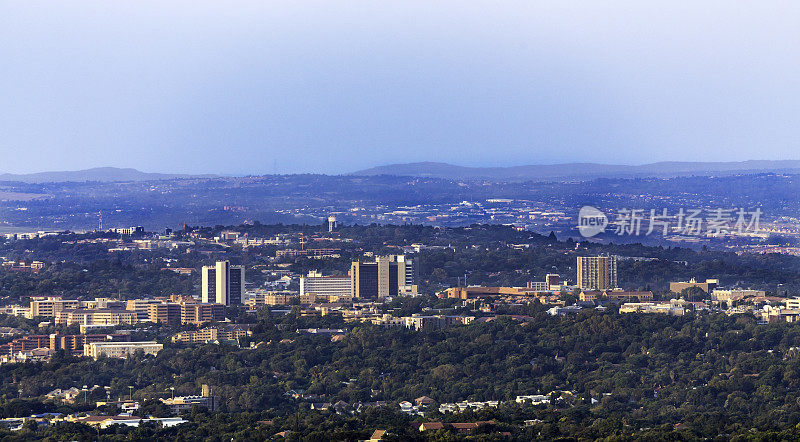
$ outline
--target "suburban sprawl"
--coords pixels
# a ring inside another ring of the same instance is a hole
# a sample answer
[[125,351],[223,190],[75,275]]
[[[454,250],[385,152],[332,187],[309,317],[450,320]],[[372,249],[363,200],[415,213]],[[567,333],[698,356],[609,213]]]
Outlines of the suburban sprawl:
[[511,225],[476,224],[460,227],[343,224],[331,215],[318,224],[265,224],[250,222],[236,226],[183,227],[154,232],[135,226],[77,232],[53,231],[7,234],[1,245],[0,375],[2,379],[2,429],[9,438],[35,436],[53,439],[119,438],[345,440],[514,439],[573,437],[583,439],[614,437],[654,439],[747,435],[751,429],[780,436],[800,422],[800,331],[793,323],[800,319],[800,258],[785,254],[744,254],[731,251],[564,240]]

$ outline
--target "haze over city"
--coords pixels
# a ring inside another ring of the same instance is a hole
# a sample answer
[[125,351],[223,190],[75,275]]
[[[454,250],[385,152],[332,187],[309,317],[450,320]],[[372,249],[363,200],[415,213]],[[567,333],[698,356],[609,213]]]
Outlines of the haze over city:
[[0,1],[0,392],[0,441],[363,441],[800,441],[800,1],[427,1],[71,1]]
[[502,2],[311,2],[78,2],[60,3],[32,1],[0,4],[0,94],[5,98],[0,114],[0,172],[17,173],[113,166],[172,173],[256,174],[316,172],[338,174],[390,163],[439,161],[471,166],[502,166],[583,162],[639,164],[661,161],[720,161],[797,159],[800,86],[800,5],[796,2]]

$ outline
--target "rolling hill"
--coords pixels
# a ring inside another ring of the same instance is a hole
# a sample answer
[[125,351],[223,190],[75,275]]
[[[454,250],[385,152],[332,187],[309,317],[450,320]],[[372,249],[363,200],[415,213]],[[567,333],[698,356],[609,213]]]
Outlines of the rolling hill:
[[478,179],[508,181],[588,180],[598,178],[672,177],[681,176],[713,176],[773,172],[774,173],[800,173],[800,161],[794,160],[771,161],[767,160],[752,160],[739,162],[661,162],[642,165],[618,165],[591,163],[570,163],[547,165],[533,165],[502,167],[470,167],[434,162],[422,162],[386,165],[353,172],[349,174],[362,176],[385,175],[445,178],[463,180]]

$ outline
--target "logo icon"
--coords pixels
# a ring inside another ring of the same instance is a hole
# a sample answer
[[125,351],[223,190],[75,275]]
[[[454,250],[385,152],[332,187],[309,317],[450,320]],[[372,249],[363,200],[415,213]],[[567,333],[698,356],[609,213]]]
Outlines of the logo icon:
[[608,224],[608,220],[605,214],[597,208],[590,206],[583,206],[580,210],[578,216],[578,229],[582,236],[589,238],[605,231]]

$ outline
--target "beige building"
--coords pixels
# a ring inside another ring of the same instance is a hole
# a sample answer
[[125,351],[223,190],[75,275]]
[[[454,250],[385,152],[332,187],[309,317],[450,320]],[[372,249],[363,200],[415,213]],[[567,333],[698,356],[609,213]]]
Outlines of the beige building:
[[684,309],[681,305],[668,302],[657,303],[651,302],[643,302],[639,303],[626,303],[620,306],[619,313],[651,313],[664,314],[678,316],[682,316],[684,313]]
[[591,301],[603,298],[611,300],[630,302],[636,300],[643,302],[652,301],[653,297],[653,293],[650,291],[634,291],[612,290],[607,290],[605,291],[591,291],[581,292],[579,295],[579,301]]
[[153,341],[146,341],[144,342],[96,342],[88,344],[84,348],[84,356],[90,357],[96,360],[101,357],[120,358],[126,358],[140,350],[149,355],[156,355],[159,351],[163,349],[163,345]]
[[204,343],[217,340],[237,340],[241,337],[244,337],[252,335],[249,325],[238,325],[233,325],[213,327],[204,328],[196,331],[188,331],[178,333],[171,338],[173,342],[190,343]]
[[54,317],[63,310],[72,309],[76,309],[80,307],[80,301],[76,300],[66,300],[59,297],[49,297],[45,298],[34,298],[30,303],[30,315],[33,317],[39,316],[44,317]]
[[59,312],[54,321],[56,325],[69,325],[76,324],[87,327],[108,326],[112,326],[126,324],[134,324],[139,321],[137,313],[133,311],[110,309],[72,309]]
[[794,298],[789,298],[785,300],[785,304],[787,309],[789,309],[800,310],[800,297],[792,297]]
[[405,327],[420,330],[424,328],[437,329],[455,325],[467,325],[476,319],[472,316],[456,316],[434,315],[426,315],[414,314],[414,315],[401,318]]
[[[714,289],[711,293],[712,300],[716,301],[729,303],[750,297],[766,297],[766,292],[762,290],[733,289],[727,290]],[[800,304],[796,306],[791,308],[800,308]]]
[[582,290],[610,290],[618,287],[617,272],[617,256],[597,256],[593,257],[577,257],[577,285]]
[[270,292],[257,292],[246,295],[245,301],[245,305],[252,306],[268,305],[272,306],[277,305],[285,305],[290,303],[294,300],[298,298],[297,292],[285,291],[272,291]]
[[208,322],[221,321],[225,319],[225,306],[215,303],[185,303],[181,305],[181,324],[200,324]]
[[147,321],[149,318],[149,306],[152,304],[157,304],[161,301],[154,299],[136,299],[134,300],[128,300],[126,304],[126,310],[136,312],[139,322]]
[[493,287],[471,286],[469,287],[453,287],[446,290],[445,293],[448,298],[467,299],[482,298],[504,296],[534,296],[537,290],[535,288],[509,287]]
[[82,308],[95,309],[126,309],[127,303],[124,301],[108,298],[96,298],[93,300],[83,301],[80,303]]
[[670,282],[669,286],[672,293],[681,293],[685,289],[693,287],[699,288],[707,293],[710,293],[717,287],[718,283],[718,279],[707,279],[704,283],[695,281],[697,280],[693,278],[689,281],[677,282]]

